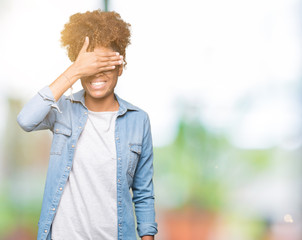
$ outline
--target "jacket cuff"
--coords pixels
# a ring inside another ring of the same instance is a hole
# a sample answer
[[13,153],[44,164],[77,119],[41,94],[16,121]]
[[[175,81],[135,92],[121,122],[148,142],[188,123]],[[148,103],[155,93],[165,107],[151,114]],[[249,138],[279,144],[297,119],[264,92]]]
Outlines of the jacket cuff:
[[159,225],[156,223],[140,223],[139,225],[138,223],[137,229],[139,237],[140,237],[147,235],[153,235],[153,236],[158,233],[157,226]]
[[60,110],[58,105],[54,98],[53,94],[49,86],[45,86],[45,87],[41,89],[38,93],[43,99],[44,101],[48,101],[52,102],[51,107],[55,108],[58,112],[62,113],[61,110]]

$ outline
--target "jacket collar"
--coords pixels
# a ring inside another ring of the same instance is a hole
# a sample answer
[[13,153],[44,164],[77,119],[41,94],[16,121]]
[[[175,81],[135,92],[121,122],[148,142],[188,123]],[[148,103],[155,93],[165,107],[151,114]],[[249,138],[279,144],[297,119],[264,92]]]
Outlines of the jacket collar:
[[[137,111],[139,110],[139,108],[126,101],[122,99],[115,93],[114,92],[115,98],[116,98],[118,102],[120,107],[119,108],[118,114],[121,115],[123,115],[126,111],[130,110]],[[84,97],[85,91],[86,90],[82,89],[81,90],[73,94],[73,101],[71,95],[70,95],[65,98],[71,101],[83,103],[81,104],[86,107],[85,104],[85,99]]]

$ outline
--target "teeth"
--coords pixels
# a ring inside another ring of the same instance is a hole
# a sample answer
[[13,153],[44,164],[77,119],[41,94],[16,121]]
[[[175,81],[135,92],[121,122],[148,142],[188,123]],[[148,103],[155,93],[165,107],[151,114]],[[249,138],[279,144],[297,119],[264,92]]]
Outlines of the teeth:
[[91,83],[91,85],[96,86],[100,86],[105,84],[105,82],[93,82],[95,83]]

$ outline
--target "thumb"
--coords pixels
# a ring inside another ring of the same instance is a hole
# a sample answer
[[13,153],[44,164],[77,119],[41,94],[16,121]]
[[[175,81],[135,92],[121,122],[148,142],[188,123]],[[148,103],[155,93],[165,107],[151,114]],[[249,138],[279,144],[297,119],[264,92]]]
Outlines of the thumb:
[[89,37],[87,36],[86,35],[84,43],[79,53],[80,54],[86,52],[89,44]]

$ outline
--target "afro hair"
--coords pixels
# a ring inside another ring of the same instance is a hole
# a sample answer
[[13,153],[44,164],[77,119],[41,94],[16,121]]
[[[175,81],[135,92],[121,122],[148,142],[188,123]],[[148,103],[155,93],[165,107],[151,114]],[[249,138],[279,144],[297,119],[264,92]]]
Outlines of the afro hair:
[[95,47],[99,47],[99,46],[112,48],[115,51],[119,52],[124,58],[125,66],[126,64],[126,48],[130,43],[130,35],[131,37],[130,28],[130,24],[122,20],[119,14],[113,11],[111,12],[105,12],[99,9],[92,11],[88,11],[84,13],[77,13],[70,16],[69,22],[64,25],[64,28],[61,32],[61,43],[62,47],[66,47],[68,54],[69,59],[73,62],[75,61],[84,43],[86,35],[89,37],[89,42],[88,51],[93,51]]

